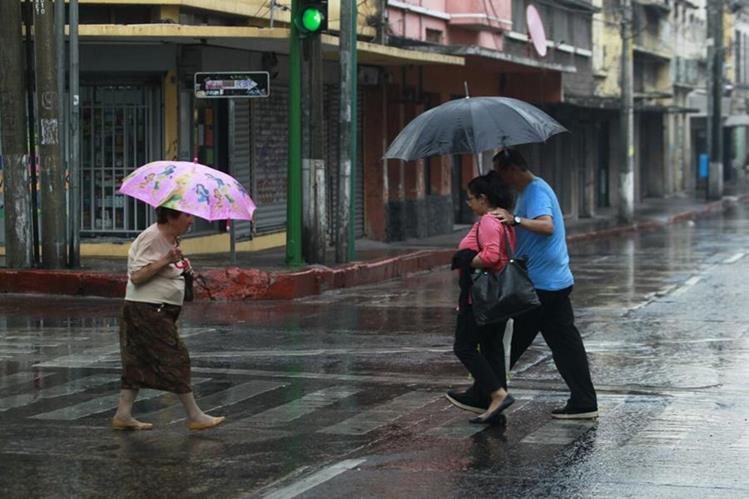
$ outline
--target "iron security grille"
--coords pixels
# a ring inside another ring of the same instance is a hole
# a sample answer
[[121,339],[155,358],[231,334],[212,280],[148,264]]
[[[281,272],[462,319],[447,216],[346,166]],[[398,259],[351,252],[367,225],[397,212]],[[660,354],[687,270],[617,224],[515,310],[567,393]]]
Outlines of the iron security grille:
[[85,235],[126,235],[140,232],[152,223],[153,211],[144,203],[119,194],[117,190],[125,176],[138,167],[154,159],[159,135],[154,125],[157,93],[149,86],[141,85],[82,86],[81,125],[81,232]]

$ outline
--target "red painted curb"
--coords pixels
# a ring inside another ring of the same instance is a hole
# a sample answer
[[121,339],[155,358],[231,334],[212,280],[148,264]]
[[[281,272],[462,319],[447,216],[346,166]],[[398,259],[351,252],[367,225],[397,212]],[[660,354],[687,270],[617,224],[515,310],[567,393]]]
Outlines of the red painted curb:
[[206,299],[226,301],[240,301],[248,299],[290,299],[317,294],[329,290],[356,286],[378,282],[416,272],[423,271],[448,264],[455,250],[449,249],[435,251],[423,250],[400,256],[365,262],[356,262],[336,268],[320,266],[296,272],[267,272],[257,269],[243,269],[234,267],[223,270],[210,270],[200,274],[203,278],[196,288],[197,299]]
[[22,269],[1,269],[0,274],[0,293],[9,293],[55,294],[68,295],[85,295],[107,297],[120,297],[124,296],[127,280],[124,275],[108,273],[56,270]]

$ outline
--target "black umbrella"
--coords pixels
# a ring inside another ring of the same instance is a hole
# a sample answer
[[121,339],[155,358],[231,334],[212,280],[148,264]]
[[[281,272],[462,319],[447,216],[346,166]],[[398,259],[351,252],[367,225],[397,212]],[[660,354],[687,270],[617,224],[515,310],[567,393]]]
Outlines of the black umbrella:
[[467,97],[444,103],[419,115],[402,130],[387,150],[384,157],[408,160],[413,160],[436,155],[470,153],[476,154],[496,148],[528,143],[543,142],[553,135],[567,130],[555,120],[536,107],[518,99],[503,97]]

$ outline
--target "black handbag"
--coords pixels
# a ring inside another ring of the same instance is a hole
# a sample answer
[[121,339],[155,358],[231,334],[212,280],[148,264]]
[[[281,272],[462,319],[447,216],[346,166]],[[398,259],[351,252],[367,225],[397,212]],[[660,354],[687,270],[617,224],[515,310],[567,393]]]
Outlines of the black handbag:
[[525,269],[525,262],[521,259],[515,259],[507,232],[503,229],[504,240],[506,251],[509,261],[498,273],[480,269],[474,276],[471,290],[472,306],[476,323],[482,326],[488,324],[504,321],[540,306],[540,301],[530,280]]

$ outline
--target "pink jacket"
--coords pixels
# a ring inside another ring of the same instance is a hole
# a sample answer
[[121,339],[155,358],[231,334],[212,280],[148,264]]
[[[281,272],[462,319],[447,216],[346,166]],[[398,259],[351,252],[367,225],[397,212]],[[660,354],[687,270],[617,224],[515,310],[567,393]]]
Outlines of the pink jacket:
[[478,252],[479,257],[487,266],[487,268],[493,271],[498,271],[502,269],[508,261],[506,248],[504,248],[505,240],[502,232],[506,230],[513,252],[516,245],[516,238],[514,228],[503,224],[490,214],[484,214],[472,227],[464,238],[460,242],[458,249],[470,249]]

